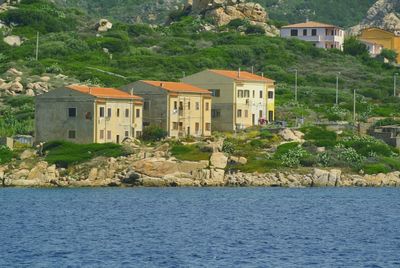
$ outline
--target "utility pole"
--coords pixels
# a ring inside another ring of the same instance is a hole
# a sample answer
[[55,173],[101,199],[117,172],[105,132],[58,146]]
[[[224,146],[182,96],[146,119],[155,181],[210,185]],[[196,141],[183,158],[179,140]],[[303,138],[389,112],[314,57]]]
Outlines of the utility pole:
[[354,89],[353,105],[353,118],[355,124],[356,121],[356,90]]
[[295,101],[298,102],[298,69],[295,69]]
[[394,76],[394,97],[398,96],[397,95],[397,79],[398,73],[395,73]]
[[341,74],[339,71],[336,76],[336,104],[338,107],[339,103],[339,77]]
[[39,32],[37,32],[36,48],[36,61],[38,61],[39,51]]

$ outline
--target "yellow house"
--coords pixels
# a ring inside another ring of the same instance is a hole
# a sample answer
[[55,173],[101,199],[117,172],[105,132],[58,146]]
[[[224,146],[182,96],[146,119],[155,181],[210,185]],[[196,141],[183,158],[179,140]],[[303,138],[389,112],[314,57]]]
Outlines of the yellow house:
[[212,121],[214,129],[222,131],[233,131],[239,129],[244,129],[252,126],[264,124],[275,120],[275,81],[268,78],[244,71],[216,70],[206,70],[183,78],[182,81],[203,88],[208,89],[212,94]]
[[211,93],[207,90],[184,83],[175,82],[155,81],[141,80],[123,87],[123,90],[130,92],[131,91],[144,99],[144,116],[143,120],[144,126],[155,125],[165,129],[170,137],[195,136],[193,137],[207,136],[211,136]]
[[139,97],[114,88],[106,88],[92,87],[81,85],[73,85],[61,88],[36,97],[35,102],[35,138],[36,142],[45,142],[55,140],[66,140],[77,143],[106,143],[110,142],[119,143],[128,138],[133,138],[140,137],[142,133],[142,113],[143,103],[141,98]]
[[392,32],[377,28],[369,28],[362,30],[360,37],[361,40],[370,42],[371,43],[375,43],[383,46],[384,48],[393,50],[397,52],[398,53],[397,62],[400,62],[400,35],[397,34]]

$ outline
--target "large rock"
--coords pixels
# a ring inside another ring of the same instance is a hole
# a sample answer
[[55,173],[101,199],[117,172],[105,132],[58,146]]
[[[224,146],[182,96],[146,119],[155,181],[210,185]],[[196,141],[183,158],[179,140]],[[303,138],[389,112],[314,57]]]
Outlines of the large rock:
[[317,187],[324,187],[328,186],[329,187],[333,187],[337,186],[340,182],[341,176],[341,170],[335,169],[333,169],[329,171],[318,169],[314,169],[314,172],[312,176],[312,186]]
[[11,46],[21,46],[21,45],[23,42],[21,38],[21,37],[15,35],[11,35],[11,36],[4,37],[3,40],[5,43]]
[[35,150],[30,149],[26,149],[28,150],[23,151],[21,155],[20,154],[20,159],[23,160],[31,158],[33,158],[36,154]]
[[100,20],[96,26],[97,26],[97,31],[102,32],[106,32],[112,28],[113,24],[109,21],[106,19],[100,19]]
[[211,155],[210,161],[210,165],[215,168],[221,169],[225,169],[227,165],[228,159],[228,157],[224,155],[226,154],[220,152],[216,152]]
[[305,141],[303,139],[304,134],[303,133],[299,131],[295,131],[288,128],[285,128],[279,132],[279,134],[285,141],[300,142],[300,143]]

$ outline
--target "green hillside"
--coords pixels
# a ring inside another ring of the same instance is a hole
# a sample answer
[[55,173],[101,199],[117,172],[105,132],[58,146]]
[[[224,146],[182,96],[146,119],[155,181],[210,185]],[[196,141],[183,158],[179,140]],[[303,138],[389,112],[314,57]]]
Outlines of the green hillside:
[[[244,36],[229,28],[222,28],[220,32],[201,32],[203,22],[187,16],[168,27],[151,28],[147,25],[116,23],[111,31],[98,35],[93,28],[93,20],[75,10],[62,10],[42,0],[30,0],[21,5],[15,10],[0,14],[0,19],[8,24],[18,24],[10,33],[23,36],[27,41],[20,47],[11,47],[0,41],[0,74],[5,72],[9,67],[26,70],[32,75],[41,75],[45,73],[62,73],[88,83],[94,83],[110,86],[119,86],[141,79],[178,80],[185,74],[191,74],[209,68],[220,68],[250,70],[253,65],[254,70],[276,80],[278,84],[277,98],[279,119],[292,121],[297,117],[305,117],[310,123],[317,119],[340,120],[352,120],[352,90],[357,88],[357,111],[360,119],[364,120],[371,116],[385,116],[400,115],[400,100],[392,96],[393,75],[399,69],[364,56],[354,57],[338,51],[327,51],[315,48],[308,43],[254,34]],[[293,102],[294,67],[299,70],[299,106]],[[335,84],[337,72],[341,72],[340,83],[340,108],[333,108],[335,97]],[[32,125],[26,111],[32,111],[27,101],[20,120],[29,120],[22,132],[30,132],[26,128]],[[34,60],[36,30],[40,32],[40,42],[39,61]],[[9,130],[18,120],[8,125],[0,120],[0,125]],[[112,75],[103,71],[114,73],[119,76]]]

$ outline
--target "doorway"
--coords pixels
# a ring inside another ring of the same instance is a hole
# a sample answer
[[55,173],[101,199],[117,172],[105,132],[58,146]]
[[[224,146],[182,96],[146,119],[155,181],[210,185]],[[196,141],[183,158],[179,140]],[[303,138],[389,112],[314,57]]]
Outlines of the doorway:
[[116,143],[119,144],[120,142],[120,137],[118,134],[116,137]]

